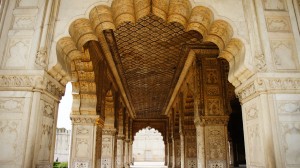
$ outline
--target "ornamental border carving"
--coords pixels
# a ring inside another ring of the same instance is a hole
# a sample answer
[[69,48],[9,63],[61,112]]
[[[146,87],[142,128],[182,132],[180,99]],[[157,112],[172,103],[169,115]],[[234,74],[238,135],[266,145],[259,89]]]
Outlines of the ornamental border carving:
[[94,125],[98,125],[99,121],[99,115],[70,115],[70,120],[71,118],[72,124],[86,125],[84,124],[92,125],[90,124]]
[[256,95],[257,94],[264,92],[279,92],[283,90],[288,91],[293,91],[293,93],[297,92],[300,88],[300,78],[294,78],[290,77],[286,78],[287,77],[279,78],[261,77],[257,77],[257,78],[253,80],[247,85],[236,88],[235,92],[238,97],[241,101],[244,100],[248,99]]

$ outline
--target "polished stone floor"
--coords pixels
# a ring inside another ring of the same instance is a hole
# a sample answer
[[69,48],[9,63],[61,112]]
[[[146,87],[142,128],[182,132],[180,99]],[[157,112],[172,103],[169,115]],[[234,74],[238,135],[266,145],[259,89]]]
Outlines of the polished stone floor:
[[134,168],[167,168],[167,166],[164,166],[164,162],[134,162],[134,164],[129,167]]

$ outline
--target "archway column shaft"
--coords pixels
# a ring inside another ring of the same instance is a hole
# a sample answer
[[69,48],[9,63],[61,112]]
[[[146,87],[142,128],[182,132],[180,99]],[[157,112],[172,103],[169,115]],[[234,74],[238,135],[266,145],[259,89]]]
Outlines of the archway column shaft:
[[129,164],[131,165],[135,164],[133,162],[133,152],[132,154],[133,150],[133,142],[131,139],[128,145],[129,145]]
[[124,166],[125,168],[129,168],[129,142],[131,142],[127,139],[126,138],[125,143],[124,158]]
[[228,167],[228,147],[227,128],[228,116],[201,116],[199,121],[199,118],[195,120],[195,123],[197,131],[197,156],[198,168],[213,167]]
[[173,166],[171,167],[176,168],[180,168],[181,164],[180,166],[181,160],[181,154],[180,150],[181,150],[180,142],[180,138],[173,138],[173,144],[172,142],[173,148]]
[[117,147],[116,162],[116,168],[123,168],[124,166],[124,155],[125,157],[124,153],[125,154],[124,150],[125,146],[125,142],[124,138],[125,139],[124,135],[118,135],[117,138]]
[[173,158],[174,154],[173,150],[174,152],[173,145],[173,138],[171,137],[168,142],[167,145],[168,143],[168,167],[171,168],[173,167]]
[[116,130],[114,129],[103,129],[102,132],[102,146],[101,163],[101,168],[114,168],[115,166],[115,151],[116,135]]
[[[43,71],[39,70],[33,70],[25,74],[23,71],[2,71],[0,86],[0,108],[1,118],[0,123],[1,132],[0,139],[3,151],[0,155],[0,165],[7,167],[46,167],[53,164],[53,160],[56,130],[56,125],[58,108],[58,104],[64,90],[63,86]],[[7,160],[11,160],[8,163]]]
[[300,116],[299,109],[300,95],[299,90],[300,86],[299,84],[300,78],[290,78],[290,74],[276,74],[272,74],[272,78],[270,75],[261,73],[250,80],[235,90],[242,104],[243,121],[246,157],[247,167],[294,167],[300,167],[299,153],[300,149],[297,141],[300,137]]
[[98,115],[71,115],[72,125],[72,132],[70,157],[70,161],[69,166],[72,168],[80,167],[81,166],[89,168],[93,168],[100,164],[100,157],[96,154],[100,152],[96,150],[101,150],[98,145],[101,144],[101,137],[99,137],[99,133],[101,136],[101,130],[104,122],[100,122],[101,124],[99,124],[99,117]]

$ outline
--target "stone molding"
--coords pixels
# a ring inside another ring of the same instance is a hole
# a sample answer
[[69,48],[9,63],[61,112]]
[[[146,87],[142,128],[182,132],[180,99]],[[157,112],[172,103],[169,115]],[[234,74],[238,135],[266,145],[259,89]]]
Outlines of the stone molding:
[[65,87],[62,85],[42,70],[43,71],[29,71],[28,74],[24,74],[20,71],[13,72],[13,73],[5,71],[1,72],[0,79],[0,90],[4,90],[6,91],[8,90],[37,91],[48,93],[58,99],[59,99],[63,96]]
[[116,136],[118,140],[125,140],[125,136],[123,135],[118,135]]
[[72,124],[83,125],[98,125],[99,121],[99,115],[70,115],[70,119],[71,117]]
[[112,136],[116,134],[116,129],[103,129],[102,131],[102,135],[112,135]]
[[200,117],[195,119],[194,122],[196,126],[197,128],[197,126],[214,125],[227,125],[229,118],[229,116],[202,116]]
[[285,92],[298,93],[300,88],[300,78],[298,73],[294,73],[296,74],[285,74],[284,76],[272,77],[277,75],[276,74],[272,74],[272,76],[268,74],[260,74],[256,75],[250,79],[247,83],[242,85],[235,90],[236,94],[242,103],[253,98],[254,97],[258,94],[263,93],[280,93],[283,91]]

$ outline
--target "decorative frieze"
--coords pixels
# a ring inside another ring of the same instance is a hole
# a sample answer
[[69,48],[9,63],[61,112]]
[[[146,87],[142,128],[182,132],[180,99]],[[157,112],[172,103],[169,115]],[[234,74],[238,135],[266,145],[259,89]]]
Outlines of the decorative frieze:
[[195,125],[227,125],[229,118],[228,116],[201,116],[200,119],[197,119],[193,122],[195,122]]
[[35,81],[36,77],[37,76],[33,76],[17,75],[1,75],[0,78],[0,87],[30,87],[34,86]]
[[243,100],[251,97],[257,94],[268,91],[275,92],[279,92],[284,90],[288,91],[288,90],[292,91],[296,91],[300,89],[300,78],[295,78],[287,77],[289,78],[284,77],[280,78],[281,77],[276,78],[266,77],[260,77],[248,83],[248,85],[238,87],[235,91],[240,100]]
[[73,124],[95,124],[95,125],[97,124],[99,120],[99,116],[97,115],[71,115],[70,117]]

